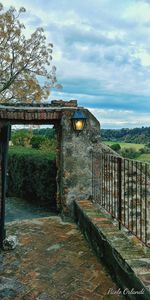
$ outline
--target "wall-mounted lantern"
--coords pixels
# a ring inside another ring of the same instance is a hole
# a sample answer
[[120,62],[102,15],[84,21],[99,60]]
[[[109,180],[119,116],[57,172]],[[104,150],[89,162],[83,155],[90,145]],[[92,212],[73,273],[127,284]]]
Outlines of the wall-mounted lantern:
[[83,112],[78,109],[78,110],[75,111],[71,119],[72,123],[72,124],[74,131],[78,132],[78,133],[82,131],[84,128],[86,121],[87,118]]

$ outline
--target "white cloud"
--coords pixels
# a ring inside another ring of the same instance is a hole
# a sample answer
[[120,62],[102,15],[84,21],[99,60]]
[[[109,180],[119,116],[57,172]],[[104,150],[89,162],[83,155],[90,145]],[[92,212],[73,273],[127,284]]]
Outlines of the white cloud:
[[135,58],[139,58],[141,62],[141,64],[145,67],[146,67],[150,66],[150,52],[149,52],[145,49],[142,47],[137,47],[137,48],[134,55]]
[[142,113],[144,114],[139,113],[135,113],[134,111],[119,110],[109,109],[93,109],[89,108],[89,109],[92,113],[99,121],[101,125],[101,128],[126,128],[131,127],[129,128],[145,126],[149,126],[149,114],[147,113]]
[[150,21],[150,2],[149,4],[144,1],[136,1],[130,0],[132,1],[128,1],[128,6],[126,6],[126,8],[123,14],[123,16],[124,18],[134,20],[138,22],[139,23],[145,23],[149,21]]
[[[44,27],[48,41],[54,43],[53,63],[57,65],[58,79],[64,86],[64,92],[59,94],[54,92],[51,97],[58,95],[68,100],[75,94],[78,100],[86,106],[91,101],[91,106],[98,108],[101,104],[106,108],[103,112],[103,119],[106,125],[114,126],[118,121],[117,126],[130,124],[130,126],[134,126],[138,121],[139,126],[150,123],[149,119],[148,111],[150,103],[150,45],[149,41],[150,33],[150,6],[148,1],[136,0],[94,0],[78,0],[74,1],[66,0],[61,1],[55,0],[25,0],[6,0],[1,2],[8,6],[12,5],[16,7],[25,6],[27,10],[26,16],[23,17],[28,35],[32,33],[36,27],[40,26]],[[120,115],[120,119],[117,121],[117,116],[112,118],[108,105],[112,108],[114,104],[114,116],[117,111],[116,108],[118,104],[118,112],[122,108]],[[142,101],[146,114],[144,116],[142,111],[140,118],[139,102],[136,109],[136,101]],[[104,100],[102,102],[103,94],[105,94]],[[142,98],[134,98],[135,95]],[[130,112],[134,105],[134,111]],[[128,106],[128,112],[124,110]],[[88,98],[87,102],[83,100]],[[104,115],[106,110],[107,116]],[[127,98],[126,94],[130,95]]]

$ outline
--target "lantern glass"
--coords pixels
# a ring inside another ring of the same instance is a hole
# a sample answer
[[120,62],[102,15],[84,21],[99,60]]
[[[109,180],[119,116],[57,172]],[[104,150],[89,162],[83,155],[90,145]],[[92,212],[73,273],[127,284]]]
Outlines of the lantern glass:
[[78,132],[82,131],[85,125],[86,121],[86,119],[87,119],[85,115],[82,111],[78,110],[73,114],[73,115],[71,119],[72,121],[73,129],[77,132]]
[[74,123],[74,129],[77,131],[79,131],[83,129],[84,125],[84,121],[82,120],[75,120]]

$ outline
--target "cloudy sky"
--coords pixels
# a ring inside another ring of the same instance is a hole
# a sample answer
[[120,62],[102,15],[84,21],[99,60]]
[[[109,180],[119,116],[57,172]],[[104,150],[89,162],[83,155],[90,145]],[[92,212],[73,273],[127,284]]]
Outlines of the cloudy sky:
[[27,11],[23,18],[27,30],[30,34],[37,27],[44,27],[48,42],[54,43],[53,64],[57,65],[57,74],[58,80],[63,86],[63,90],[58,92],[53,90],[49,99],[65,99],[63,100],[77,99],[79,104],[91,110],[94,115],[99,119],[102,128],[114,128],[150,126],[150,0],[62,0],[1,0],[0,2],[6,7],[11,5],[17,8],[24,6]]

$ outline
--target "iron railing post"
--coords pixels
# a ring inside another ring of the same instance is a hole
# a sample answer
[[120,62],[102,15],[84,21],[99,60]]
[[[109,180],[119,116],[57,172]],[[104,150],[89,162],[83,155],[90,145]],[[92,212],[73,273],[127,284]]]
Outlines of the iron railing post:
[[122,159],[119,157],[117,158],[118,162],[118,178],[117,182],[118,188],[118,218],[119,226],[119,230],[121,230],[122,216],[122,190],[121,192],[122,186],[122,175],[121,177],[122,171]]
[[93,152],[91,153],[92,159],[92,201],[94,202],[95,199],[94,194],[94,165],[93,167],[94,161],[93,163],[94,157],[92,156],[94,156]]

